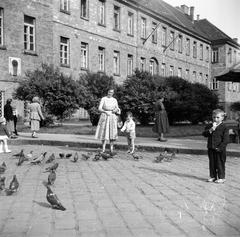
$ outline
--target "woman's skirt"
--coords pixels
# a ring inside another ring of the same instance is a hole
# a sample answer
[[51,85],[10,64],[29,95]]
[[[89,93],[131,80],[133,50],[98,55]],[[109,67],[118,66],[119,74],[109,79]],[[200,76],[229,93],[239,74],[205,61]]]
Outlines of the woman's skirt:
[[6,120],[6,125],[7,129],[10,134],[13,132],[14,132],[14,124],[13,120],[8,120],[7,122]]
[[109,116],[104,113],[103,112],[100,116],[100,118],[97,126],[95,135],[95,139],[104,140],[108,140],[108,141],[112,140],[116,140],[118,138],[117,129],[117,116],[114,114],[109,115]]
[[163,110],[156,113],[155,123],[153,129],[153,131],[159,134],[162,133],[168,133],[169,131],[169,123],[167,113],[165,110]]
[[38,120],[31,119],[31,131],[39,131],[40,127],[40,121]]

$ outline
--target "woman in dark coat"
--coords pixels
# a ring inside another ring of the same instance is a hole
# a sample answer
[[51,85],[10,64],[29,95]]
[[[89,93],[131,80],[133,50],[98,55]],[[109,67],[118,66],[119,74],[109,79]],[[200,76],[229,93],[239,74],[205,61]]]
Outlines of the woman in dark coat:
[[12,136],[14,129],[14,119],[13,110],[11,105],[12,101],[12,99],[7,99],[6,104],[4,107],[4,116],[6,120],[6,123],[7,129],[10,135],[10,137]]
[[156,102],[154,106],[155,114],[155,123],[153,129],[154,132],[158,133],[159,136],[158,140],[162,142],[168,141],[166,140],[168,139],[164,138],[164,134],[169,132],[169,123],[167,113],[166,111],[163,103],[164,99],[165,98],[161,97]]

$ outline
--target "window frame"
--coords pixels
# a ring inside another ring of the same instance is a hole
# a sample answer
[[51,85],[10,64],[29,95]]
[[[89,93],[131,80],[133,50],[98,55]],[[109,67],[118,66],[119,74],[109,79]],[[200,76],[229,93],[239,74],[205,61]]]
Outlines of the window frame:
[[178,53],[182,53],[183,51],[183,36],[179,34],[178,39]]
[[141,35],[141,39],[145,40],[147,36],[147,30],[146,32],[147,28],[146,30],[147,26],[147,21],[145,17],[141,17],[141,32],[140,30]]
[[140,71],[142,72],[146,71],[146,58],[142,57],[140,59]]
[[[120,13],[121,8],[119,6],[115,5],[113,5],[113,21],[114,19],[113,26],[113,30],[116,31],[120,32],[121,30],[121,11]],[[116,24],[117,22],[117,26]]]
[[175,49],[175,40],[174,42],[175,32],[174,31],[170,31],[169,37],[171,45],[170,46],[170,50],[174,51]]
[[163,63],[161,65],[161,75],[164,77],[166,77],[166,65],[167,64]]
[[197,58],[197,41],[193,41],[193,58]]
[[167,27],[163,26],[162,26],[161,30],[162,42],[162,47],[165,47],[163,48],[167,47]]
[[[70,0],[60,0],[60,11],[67,14],[70,14]],[[65,2],[66,4],[66,10],[65,7]]]
[[[62,36],[60,36],[60,66],[66,67],[70,67],[70,39],[66,37]],[[65,47],[67,48],[66,52],[65,50],[61,50],[61,46]],[[67,43],[62,42],[62,39],[66,39]],[[67,57],[65,57],[65,56],[65,51],[67,55]],[[64,62],[66,59],[67,63]],[[62,58],[61,56],[62,53]]]
[[129,11],[128,10],[128,14],[127,29],[127,34],[128,36],[132,36],[133,38],[134,34],[134,13]]
[[[89,44],[85,42],[81,42],[80,58],[80,66],[81,70],[88,70],[89,68]],[[84,61],[83,59],[84,57]]]
[[[32,17],[28,15],[24,15],[24,52],[31,52],[35,53],[36,51],[36,18]],[[32,20],[33,20],[33,24],[32,24],[25,22],[25,17],[27,17]],[[30,49],[31,45],[32,42],[33,48],[34,49]],[[31,38],[32,36],[33,40],[31,42]],[[25,30],[25,29],[27,29],[26,33]],[[31,28],[32,30],[32,35],[31,32]],[[25,39],[25,35],[26,37],[26,42]],[[26,47],[25,45],[26,43]]]
[[98,25],[105,26],[106,26],[106,0],[98,0]]
[[199,59],[202,60],[203,60],[203,44],[200,44],[199,48],[200,52]]
[[153,21],[152,24],[152,31],[154,31],[152,34],[152,43],[157,44],[157,29],[156,29],[158,24],[157,23]]
[[209,52],[209,46],[206,46],[206,62],[209,62],[209,54],[210,50]]
[[101,72],[105,72],[105,49],[104,47],[100,47],[99,45],[98,50],[98,67],[99,65],[98,71]]
[[0,47],[3,47],[4,45],[4,9],[0,7]]
[[127,76],[129,76],[133,75],[133,55],[129,54],[128,53],[127,60]]
[[190,56],[191,47],[190,43],[191,45],[190,40],[190,38],[186,38],[186,55],[189,56]]
[[212,63],[218,63],[219,61],[219,48],[213,48],[212,51]]
[[[113,75],[116,76],[120,76],[120,51],[114,50],[113,55]],[[115,59],[116,59],[118,60],[115,61]],[[115,56],[116,54],[116,58]],[[114,66],[116,65],[116,67]],[[116,64],[115,63],[116,61]]]
[[[88,0],[81,0],[80,3],[80,17],[85,20],[89,20],[89,4]],[[84,9],[83,7],[84,5]],[[83,4],[84,3],[86,4]]]
[[174,76],[174,67],[175,66],[171,65],[169,67],[169,76],[172,77]]

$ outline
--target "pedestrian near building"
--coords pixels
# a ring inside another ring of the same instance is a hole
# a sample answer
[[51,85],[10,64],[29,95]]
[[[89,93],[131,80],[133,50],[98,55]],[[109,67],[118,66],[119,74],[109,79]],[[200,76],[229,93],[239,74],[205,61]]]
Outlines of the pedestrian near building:
[[133,120],[133,114],[131,112],[127,112],[127,118],[121,130],[121,132],[125,132],[126,134],[128,145],[128,149],[127,153],[133,154],[135,149],[135,142],[136,134],[135,130],[136,126],[134,121]]
[[6,126],[8,131],[10,135],[11,138],[13,136],[14,128],[14,120],[13,111],[11,103],[12,103],[12,99],[8,98],[4,107],[4,116],[6,120]]
[[12,105],[13,112],[13,116],[14,128],[14,132],[17,137],[18,135],[17,128],[18,116],[18,112],[15,104],[13,107]]
[[208,138],[207,144],[209,161],[209,168],[210,178],[206,181],[210,182],[223,183],[225,182],[225,172],[226,152],[226,148],[228,141],[229,137],[228,130],[226,126],[223,122],[225,115],[224,111],[223,111],[219,109],[215,109],[212,114],[212,118],[213,122],[207,126],[206,127],[202,135]]
[[32,134],[32,138],[36,138],[36,132],[39,131],[40,127],[40,121],[43,120],[44,120],[44,116],[43,116],[40,104],[40,100],[39,97],[33,97],[32,102],[29,106],[30,118],[31,128]]
[[165,107],[163,103],[164,101],[164,97],[160,97],[156,102],[154,106],[155,114],[155,123],[153,127],[153,132],[158,133],[158,141],[164,142],[168,140],[164,137],[164,134],[169,133],[169,123],[167,113],[165,109]]
[[0,153],[9,153],[12,151],[10,150],[9,149],[7,144],[7,140],[10,136],[10,135],[6,127],[6,121],[4,117],[0,117]]
[[102,152],[105,152],[106,144],[109,140],[110,146],[110,152],[113,152],[113,148],[114,142],[118,137],[118,129],[117,125],[118,117],[117,117],[120,113],[120,111],[117,100],[114,97],[113,99],[114,89],[110,88],[107,95],[101,99],[98,109],[101,113],[98,124],[96,129],[95,138],[101,140],[102,142]]

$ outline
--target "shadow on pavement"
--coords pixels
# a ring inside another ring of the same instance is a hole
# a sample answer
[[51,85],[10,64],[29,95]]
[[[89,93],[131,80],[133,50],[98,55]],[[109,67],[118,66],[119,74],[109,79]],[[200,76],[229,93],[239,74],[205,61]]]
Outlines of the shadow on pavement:
[[53,207],[49,204],[45,202],[41,202],[33,200],[33,202],[37,204],[42,207],[49,208],[53,209],[51,208]]
[[161,169],[157,169],[145,167],[139,167],[139,169],[143,169],[148,170],[154,172],[156,172],[160,174],[173,175],[173,176],[184,177],[188,178],[195,179],[202,181],[204,181],[205,183],[206,179],[204,178],[203,178],[193,175],[181,173],[165,170]]

